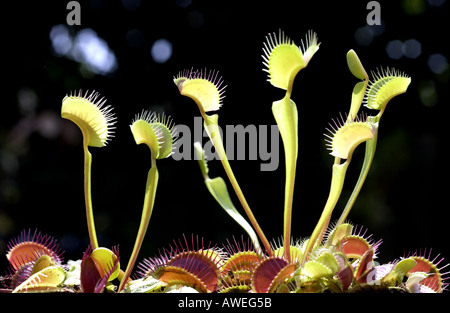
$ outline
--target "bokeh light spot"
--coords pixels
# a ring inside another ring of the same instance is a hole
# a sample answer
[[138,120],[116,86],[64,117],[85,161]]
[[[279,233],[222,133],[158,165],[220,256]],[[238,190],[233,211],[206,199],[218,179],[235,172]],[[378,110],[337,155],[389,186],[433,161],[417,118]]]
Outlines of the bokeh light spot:
[[404,42],[402,46],[402,50],[404,55],[409,58],[416,58],[421,55],[422,51],[422,46],[420,42],[415,39],[409,39]]
[[116,57],[114,53],[109,47],[106,41],[97,35],[97,34],[93,29],[87,28],[83,29],[76,33],[74,37],[69,33],[69,31],[65,25],[54,25],[50,31],[50,37],[53,51],[59,56],[63,56],[73,60],[84,65],[87,70],[92,73],[104,75],[114,72],[118,66]]
[[164,39],[159,39],[154,42],[151,48],[151,55],[154,61],[158,63],[164,63],[168,61],[172,55],[172,44],[168,40],[163,38]]
[[399,40],[395,40],[388,42],[388,43],[386,47],[386,52],[390,58],[395,59],[399,59],[403,57],[403,50],[402,52],[403,43]]
[[59,24],[52,27],[50,31],[50,36],[52,48],[55,53],[59,56],[63,56],[67,55],[70,51],[72,47],[72,39],[69,33],[69,30],[63,25]]
[[355,33],[355,39],[358,44],[363,46],[367,46],[371,43],[372,43],[374,36],[373,32],[369,26],[365,26],[357,29]]
[[439,53],[436,53],[431,55],[428,59],[428,65],[431,71],[436,74],[441,74],[448,69],[448,62],[447,58],[443,55]]

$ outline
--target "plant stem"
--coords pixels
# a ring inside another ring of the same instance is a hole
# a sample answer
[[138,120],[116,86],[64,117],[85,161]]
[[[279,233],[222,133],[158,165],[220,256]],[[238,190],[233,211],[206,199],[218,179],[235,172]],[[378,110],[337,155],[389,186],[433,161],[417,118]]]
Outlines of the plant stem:
[[143,210],[140,224],[137,236],[133,250],[131,256],[124,274],[119,287],[119,292],[122,291],[130,276],[135,264],[144,239],[145,235],[147,231],[150,219],[152,214],[155,198],[156,191],[159,175],[156,165],[156,159],[152,156],[152,166],[148,173],[146,185],[145,196]]
[[295,103],[290,99],[292,84],[291,82],[285,96],[282,100],[274,102],[272,108],[273,114],[278,125],[283,142],[285,154],[285,171],[286,175],[285,190],[284,215],[284,225],[283,230],[284,246],[283,244],[284,255],[287,260],[290,260],[290,246],[291,234],[292,212],[293,196],[295,183],[296,167],[298,151],[298,128],[297,124],[298,114]]
[[91,174],[92,156],[88,149],[87,144],[83,143],[84,151],[84,182],[85,200],[86,214],[88,230],[90,239],[90,243],[93,250],[98,249],[98,243],[95,228],[94,218],[93,213],[91,193]]
[[335,157],[335,163],[332,169],[332,177],[330,189],[329,196],[326,203],[319,220],[309,240],[306,248],[304,254],[303,259],[306,260],[311,250],[319,244],[323,237],[324,233],[328,227],[331,216],[343,188],[345,177],[346,172],[351,159],[350,155],[344,164],[340,164],[340,159]]
[[[375,154],[377,142],[378,134],[378,125],[377,125],[373,139],[366,142],[365,156],[361,170],[358,180],[350,197],[336,225],[336,227],[344,223],[358,196],[367,177]],[[373,117],[368,117],[368,121],[378,124],[383,113],[385,109],[382,109],[377,116]]]
[[377,128],[373,139],[366,142],[365,156],[360,174],[358,180],[350,197],[336,225],[336,227],[344,223],[358,196],[364,183],[367,176],[373,160],[375,152],[377,140],[378,132]]
[[273,252],[269,242],[263,232],[252,212],[235,177],[228,160],[226,154],[220,134],[218,127],[218,115],[209,116],[201,112],[203,116],[204,120],[204,126],[212,142],[221,161],[225,171],[236,194],[248,217],[252,225],[259,237],[267,252],[269,256],[273,255]]

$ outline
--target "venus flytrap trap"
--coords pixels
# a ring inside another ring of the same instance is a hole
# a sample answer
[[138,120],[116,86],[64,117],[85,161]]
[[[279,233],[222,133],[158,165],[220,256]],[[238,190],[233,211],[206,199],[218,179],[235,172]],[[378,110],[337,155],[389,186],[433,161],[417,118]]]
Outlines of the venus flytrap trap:
[[[367,177],[375,153],[381,117],[389,100],[406,91],[412,79],[395,69],[380,69],[368,75],[355,51],[351,50],[346,55],[349,70],[359,80],[353,88],[349,111],[330,122],[325,135],[326,145],[334,159],[332,167],[329,194],[317,223],[310,236],[294,240],[291,235],[293,199],[298,149],[298,116],[296,104],[291,98],[295,78],[299,71],[307,66],[319,47],[315,32],[308,32],[305,43],[298,46],[280,30],[278,34],[269,34],[263,46],[264,71],[268,72],[268,81],[275,87],[285,90],[285,97],[272,103],[272,113],[280,131],[284,147],[286,166],[285,170],[284,223],[280,242],[271,244],[264,235],[239,186],[226,156],[219,130],[217,114],[206,114],[220,108],[223,102],[225,86],[217,71],[182,71],[173,79],[180,93],[195,101],[204,120],[204,127],[214,146],[229,180],[250,222],[242,216],[232,202],[226,183],[221,177],[209,178],[209,171],[201,145],[194,142],[196,156],[205,185],[217,202],[249,235],[248,241],[228,241],[222,248],[194,235],[173,242],[170,246],[159,251],[159,255],[141,260],[131,278],[152,215],[159,175],[155,161],[171,155],[176,136],[174,125],[170,118],[146,111],[136,115],[130,127],[135,143],[147,145],[150,149],[151,167],[148,172],[141,219],[132,253],[125,272],[120,269],[118,248],[106,249],[98,245],[92,208],[90,171],[92,159],[88,146],[103,147],[111,137],[115,118],[111,106],[105,106],[105,100],[96,93],[77,93],[64,97],[61,115],[77,124],[82,131],[85,156],[85,203],[90,243],[81,260],[63,263],[61,250],[53,238],[38,233],[24,232],[8,244],[7,258],[11,266],[10,273],[2,281],[8,281],[6,291],[18,293],[31,292],[80,292],[165,293],[169,292],[234,293],[279,293],[328,292],[351,293],[367,291],[380,292],[440,293],[447,289],[449,273],[443,271],[449,264],[441,266],[443,259],[438,255],[433,257],[430,250],[416,252],[384,264],[376,263],[382,240],[376,240],[362,227],[355,226],[346,220]],[[365,154],[358,180],[337,222],[331,222],[343,189],[345,178],[355,150],[364,142]],[[363,105],[378,114],[372,116],[360,110]],[[121,282],[116,287],[116,278]]]
[[59,246],[53,238],[36,231],[34,233],[23,231],[20,236],[10,241],[7,247],[7,257],[13,273],[10,279],[10,288],[12,293],[29,292],[37,292],[43,290],[50,290],[54,291],[59,289],[58,286],[65,281],[65,272],[63,266],[62,252]]
[[120,270],[120,266],[118,254],[118,248],[116,247],[111,250],[104,248],[98,248],[92,251],[91,247],[88,247],[82,258],[80,268],[80,290],[84,293],[101,293],[106,289],[114,292],[114,286],[111,282],[119,275]]

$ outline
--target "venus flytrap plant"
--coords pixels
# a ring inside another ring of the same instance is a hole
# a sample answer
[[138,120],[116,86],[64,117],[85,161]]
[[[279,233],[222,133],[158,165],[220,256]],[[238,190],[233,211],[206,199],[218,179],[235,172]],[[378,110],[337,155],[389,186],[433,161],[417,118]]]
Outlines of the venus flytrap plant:
[[[224,95],[223,81],[216,71],[182,71],[173,79],[181,94],[192,98],[196,103],[204,120],[204,126],[221,160],[226,173],[251,223],[241,216],[232,203],[224,180],[220,177],[210,179],[208,167],[200,143],[194,145],[201,172],[208,190],[227,213],[247,231],[250,240],[234,241],[221,248],[193,235],[177,241],[159,252],[159,256],[144,259],[137,267],[135,279],[130,278],[147,230],[153,209],[159,176],[155,161],[171,155],[175,137],[174,125],[169,118],[145,111],[135,117],[130,128],[137,144],[147,144],[151,153],[151,167],[148,171],[143,210],[135,243],[125,273],[120,270],[118,250],[98,247],[94,223],[90,190],[91,157],[88,146],[103,147],[111,136],[115,117],[97,93],[75,94],[65,97],[61,111],[62,117],[72,120],[82,131],[85,156],[85,197],[88,226],[91,244],[81,259],[63,264],[60,249],[51,237],[25,232],[8,244],[7,258],[11,267],[9,275],[0,278],[5,288],[0,292],[112,292],[135,293],[140,292],[265,293],[340,292],[347,293],[366,291],[430,292],[441,293],[446,289],[450,272],[442,272],[449,264],[441,265],[443,258],[420,251],[381,265],[375,262],[382,241],[373,239],[364,228],[355,226],[345,220],[357,197],[365,180],[374,156],[380,120],[389,101],[394,97],[406,91],[411,81],[404,73],[391,69],[377,71],[371,81],[355,52],[351,49],[347,54],[347,62],[350,72],[360,80],[353,88],[349,112],[330,122],[325,137],[330,154],[334,157],[329,194],[321,215],[310,237],[294,241],[290,236],[293,193],[298,145],[298,120],[296,104],[291,99],[293,84],[296,74],[307,65],[319,46],[314,33],[308,32],[306,43],[298,47],[280,31],[279,35],[269,35],[264,46],[264,62],[271,84],[286,91],[283,99],[273,102],[272,110],[283,140],[286,162],[286,172],[283,239],[272,245],[267,241],[245,199],[227,160],[218,125],[218,115],[206,113],[220,109]],[[358,181],[337,223],[329,223],[343,189],[346,173],[356,147],[365,142],[366,149],[364,161]],[[362,104],[379,113],[373,117],[359,112]],[[120,279],[118,290],[114,284],[115,277]]]
[[151,167],[148,173],[145,194],[144,203],[140,225],[134,247],[128,264],[119,287],[119,292],[123,290],[130,276],[135,264],[145,236],[153,210],[159,176],[158,170],[156,164],[156,160],[169,157],[172,153],[173,145],[176,139],[176,134],[174,125],[172,121],[169,117],[162,116],[148,111],[144,111],[137,115],[130,126],[131,131],[137,144],[145,144],[149,147],[151,154]]
[[302,42],[302,47],[296,46],[295,43],[280,30],[278,37],[274,34],[269,34],[266,38],[266,42],[263,49],[263,63],[267,68],[263,70],[268,72],[268,81],[274,86],[287,91],[283,99],[273,102],[272,111],[279,129],[283,142],[285,154],[286,179],[285,188],[284,221],[284,231],[283,233],[285,258],[290,259],[291,224],[293,196],[295,181],[298,147],[298,114],[296,105],[291,96],[294,80],[298,72],[307,66],[311,58],[317,51],[320,45],[317,41],[317,37],[314,32],[309,31],[306,37],[306,45]]
[[93,249],[98,248],[98,244],[93,213],[91,191],[91,176],[92,156],[88,148],[89,146],[96,147],[104,147],[113,135],[114,126],[116,119],[111,106],[105,105],[106,99],[104,98],[99,99],[99,94],[93,91],[89,96],[87,91],[83,96],[81,89],[78,93],[74,93],[67,96],[62,100],[61,116],[74,122],[81,130],[83,137],[84,161],[84,181],[85,201],[87,221],[88,228],[91,245]]
[[[378,125],[388,102],[394,97],[403,93],[405,93],[411,81],[410,77],[396,70],[390,69],[384,70],[380,69],[376,74],[373,74],[374,78],[365,94],[365,106],[370,109],[379,110],[379,113],[375,116],[370,116],[366,119],[371,122]],[[377,126],[373,140],[367,142],[366,145],[365,155],[359,178],[349,199],[336,225],[342,224],[345,221],[359,194],[367,176],[374,157],[378,138],[378,132],[379,128]],[[351,68],[350,63],[348,68]],[[359,62],[361,68],[363,67]]]
[[[388,101],[396,95],[405,92],[410,80],[408,77],[395,71],[386,71],[386,75],[383,75],[384,71],[379,72],[376,76],[376,81],[371,84],[367,92],[366,91],[369,81],[368,75],[358,57],[354,51],[350,50],[347,54],[347,62],[349,69],[354,76],[365,81],[356,83],[353,91],[351,104],[347,121],[351,121],[358,112],[361,105],[364,99],[363,95],[366,94],[365,98],[370,103],[367,107],[380,110],[380,113],[375,117],[371,117],[367,118],[367,123],[373,125],[373,131],[370,137],[366,137],[366,153],[360,176],[352,193],[336,225],[337,226],[341,225],[345,220],[355,201],[367,176],[375,151],[378,132],[378,127],[380,118]],[[339,136],[331,138],[330,145],[332,150],[331,154],[335,156],[335,163],[333,170],[332,186],[329,199],[317,226],[310,239],[314,241],[322,238],[320,234],[327,228],[332,211],[338,199],[344,180],[346,170],[351,159],[346,157],[345,151],[347,143],[355,133],[349,133],[344,135],[345,132]],[[348,159],[340,168],[338,176],[342,180],[342,184],[334,185],[335,166],[339,163],[341,158]],[[321,242],[310,242],[306,249],[308,254],[312,248]],[[336,135],[341,131],[340,127],[338,132],[334,129]],[[340,140],[335,139],[342,137]]]
[[[366,178],[375,153],[378,131],[379,122],[388,101],[397,95],[405,92],[410,82],[410,78],[395,70],[379,71],[375,75],[375,81],[371,83],[367,91],[368,81],[368,76],[358,57],[354,51],[350,50],[347,55],[347,63],[350,70],[354,76],[365,80],[356,84],[353,91],[351,105],[349,115],[347,121],[351,120],[358,111],[365,98],[366,106],[371,109],[375,109],[380,111],[376,117],[367,117],[367,123],[373,125],[373,130],[371,136],[362,141],[366,141],[366,149],[365,156],[360,175],[353,191],[336,225],[337,226],[341,225],[347,217],[357,197]],[[335,156],[335,163],[333,170],[332,186],[330,190],[330,197],[320,219],[318,224],[311,237],[307,247],[305,255],[311,251],[314,247],[320,243],[321,235],[327,227],[330,219],[332,211],[339,197],[345,177],[345,172],[351,159],[346,157],[344,150],[351,137],[357,138],[356,133],[351,133],[345,134],[348,130],[337,136],[341,129],[340,127],[331,140],[330,145],[332,150],[331,154]],[[337,167],[342,157],[348,160],[341,167]],[[338,178],[339,184],[334,184],[334,179],[336,173]],[[338,173],[334,170],[339,168]],[[364,98],[361,96],[365,94]]]
[[[366,142],[367,147],[374,147],[377,133],[380,114],[376,117],[367,117],[363,114],[357,116],[369,83],[369,78],[356,53],[351,49],[347,55],[348,66],[353,75],[362,80],[356,84],[353,90],[349,114],[330,124],[330,135],[326,135],[331,155],[335,157],[329,196],[321,216],[311,236],[308,240],[290,245],[290,223],[292,211],[292,202],[298,142],[298,121],[296,105],[290,98],[295,75],[305,66],[318,48],[316,36],[309,32],[307,48],[299,49],[280,30],[279,37],[269,35],[264,46],[264,63],[269,74],[269,80],[274,86],[287,90],[284,98],[273,103],[272,109],[282,137],[286,156],[286,174],[284,228],[284,244],[267,257],[253,255],[247,251],[235,253],[229,258],[235,260],[237,264],[249,261],[252,276],[248,283],[254,292],[300,292],[309,291],[320,292],[327,289],[336,292],[351,290],[357,290],[359,286],[377,284],[394,288],[402,283],[404,275],[411,272],[415,260],[409,259],[394,266],[379,267],[374,270],[373,260],[380,242],[374,243],[352,232],[353,226],[341,222],[329,228],[331,216],[342,191],[346,173],[354,151],[359,144]],[[381,83],[371,85],[370,99],[390,99],[393,95],[405,92],[407,85],[389,88],[382,88],[389,82],[394,80],[379,74],[376,80]],[[247,268],[241,272],[237,266],[231,273],[221,277],[226,287],[219,292],[244,291],[250,290],[229,278],[239,274],[247,282],[249,273]],[[416,282],[425,280],[427,275],[413,273],[408,289],[424,288],[422,283],[418,288]],[[208,178],[206,164],[200,164],[204,178]],[[435,291],[442,287],[442,281],[432,282]],[[404,77],[402,84],[409,84],[408,78]],[[433,271],[439,271],[434,267],[425,267]],[[204,95],[210,94],[205,86]],[[195,93],[202,94],[201,90],[195,89]],[[214,120],[211,124],[217,124],[217,115]],[[208,123],[207,117],[205,121],[205,129]],[[323,236],[327,236],[326,240],[322,242]],[[199,108],[203,116],[205,111]],[[368,276],[372,273],[376,278]],[[366,102],[370,97],[366,95]]]
[[[267,256],[237,249],[227,249],[231,255],[222,268],[228,272],[222,272],[222,283],[224,287],[219,287],[219,292],[300,292],[320,292],[327,290],[334,292],[356,291],[367,286],[379,285],[383,288],[399,288],[405,275],[411,277],[407,290],[421,290],[425,288],[424,283],[430,274],[411,272],[416,261],[411,258],[400,262],[395,266],[384,266],[374,267],[373,259],[381,242],[374,242],[363,237],[360,230],[355,232],[352,225],[340,222],[330,227],[330,220],[344,185],[345,177],[354,151],[359,144],[366,142],[366,150],[375,145],[379,122],[379,118],[384,110],[383,102],[395,95],[405,91],[409,80],[405,75],[397,85],[387,88],[388,83],[396,80],[378,74],[376,83],[372,83],[367,94],[369,78],[356,53],[351,49],[347,55],[347,64],[352,74],[362,80],[354,85],[349,114],[330,123],[330,134],[325,134],[331,154],[335,158],[332,170],[332,177],[329,195],[319,220],[309,240],[290,243],[290,230],[293,192],[298,145],[298,123],[297,108],[291,97],[294,78],[299,71],[306,66],[319,47],[315,34],[308,33],[306,47],[299,48],[280,31],[279,37],[269,35],[263,49],[263,60],[269,74],[269,81],[276,87],[286,90],[285,98],[273,103],[272,110],[283,140],[286,160],[286,174],[283,247],[272,247]],[[217,73],[212,71],[214,79],[205,79],[205,74],[190,71],[179,74],[175,81],[181,93],[195,100],[205,120],[205,128],[219,153],[224,153],[217,127],[217,115],[209,116],[205,114],[206,110],[218,110],[220,98],[219,88],[223,81],[214,88]],[[227,187],[221,184],[219,197],[215,188],[207,183],[208,189],[220,204],[225,208],[229,199],[224,191]],[[380,109],[380,114],[375,117],[358,114],[364,99],[367,107]],[[154,259],[147,275],[160,276],[157,272],[158,264],[169,264],[171,261]],[[202,158],[198,157],[204,179],[208,182],[208,169]],[[439,292],[444,284],[441,279],[428,283],[433,286],[432,290]],[[366,104],[368,100],[385,99],[372,107]],[[433,266],[422,266],[430,272],[440,272],[434,263]],[[186,285],[192,285],[192,279],[186,278]],[[187,84],[184,91],[183,83],[192,79],[191,84]],[[210,278],[215,276],[208,265]],[[193,269],[189,268],[190,275],[194,275]],[[208,81],[202,85],[201,79]],[[369,168],[364,166],[362,172]]]
[[[304,259],[307,259],[310,252],[321,243],[323,236],[329,225],[332,213],[340,196],[344,183],[346,172],[351,161],[353,152],[358,145],[364,141],[373,140],[377,125],[369,122],[357,120],[344,122],[341,115],[341,124],[337,123],[333,120],[334,126],[330,123],[331,129],[331,136],[326,135],[329,140],[329,144],[330,154],[334,156],[335,160],[332,169],[332,177],[329,196],[319,220],[307,244],[304,255]],[[342,158],[346,160],[342,165],[341,163]]]
[[216,111],[221,107],[223,101],[225,88],[222,78],[218,76],[218,71],[193,71],[192,69],[189,71],[181,71],[174,79],[174,84],[178,87],[180,94],[189,97],[195,101],[204,120],[204,127],[210,139],[214,146],[232,186],[252,225],[268,254],[272,254],[272,250],[270,244],[258,223],[235,177],[228,160],[218,126],[218,114],[210,115],[206,114],[207,112]]

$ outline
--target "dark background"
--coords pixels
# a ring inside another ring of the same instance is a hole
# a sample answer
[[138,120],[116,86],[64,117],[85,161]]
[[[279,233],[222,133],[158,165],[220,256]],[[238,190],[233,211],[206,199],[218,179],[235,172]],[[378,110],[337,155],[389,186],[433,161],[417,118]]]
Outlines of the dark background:
[[[284,93],[267,83],[261,56],[265,35],[283,29],[299,46],[309,28],[317,32],[321,46],[309,65],[296,76],[292,98],[297,104],[299,115],[299,151],[292,234],[296,238],[310,236],[328,195],[333,157],[329,156],[322,135],[330,119],[348,111],[352,88],[357,81],[348,70],[345,57],[350,48],[357,52],[367,71],[386,66],[398,68],[413,78],[407,93],[391,100],[381,122],[377,152],[369,177],[349,217],[357,225],[363,225],[375,239],[384,239],[380,249],[379,262],[391,261],[413,251],[433,248],[432,256],[440,253],[449,261],[448,228],[448,116],[443,112],[449,101],[448,92],[448,2],[434,0],[380,1],[382,26],[367,27],[367,1],[320,2],[316,1],[267,2],[253,1],[81,1],[81,26],[66,25],[66,1],[38,3],[34,2],[3,6],[2,45],[2,110],[0,117],[0,254],[5,255],[7,242],[25,229],[37,229],[56,238],[66,252],[65,259],[79,259],[89,243],[85,218],[83,186],[83,156],[81,132],[71,122],[60,118],[61,101],[68,92],[79,89],[99,91],[114,108],[118,121],[114,139],[105,148],[89,148],[93,155],[92,194],[99,244],[106,247],[119,246],[124,268],[131,252],[139,223],[150,156],[147,146],[136,146],[128,126],[135,115],[145,108],[170,114],[176,123],[193,127],[194,116],[200,116],[193,100],[181,96],[172,81],[174,75],[187,67],[218,69],[228,85],[223,107],[219,111],[219,125],[275,125],[271,110],[271,102],[281,98]],[[240,237],[243,231],[216,203],[206,190],[196,161],[176,161],[170,158],[158,161],[160,177],[154,210],[140,258],[154,256],[159,250],[184,235],[198,235],[220,246],[233,236]],[[231,165],[249,203],[268,238],[279,240],[282,233],[284,190],[284,156],[280,140],[280,165],[276,172],[260,172],[260,161],[232,161]],[[92,29],[105,40],[117,59],[115,72],[104,75],[92,73],[78,62],[57,54],[52,47],[49,31],[58,24],[65,25],[72,36],[84,29]],[[360,148],[355,152],[341,199],[332,218],[338,218],[359,173],[364,149]],[[422,45],[414,57],[408,54],[391,59],[386,49],[394,39],[403,42],[416,39]],[[163,37],[172,43],[173,53],[166,63],[155,63],[150,53],[153,42]],[[433,72],[429,65],[430,56],[437,53],[444,57],[440,70]],[[209,163],[211,177],[226,176],[218,160]],[[6,269],[6,258],[1,258],[1,268]],[[234,204],[242,211],[233,193]]]

